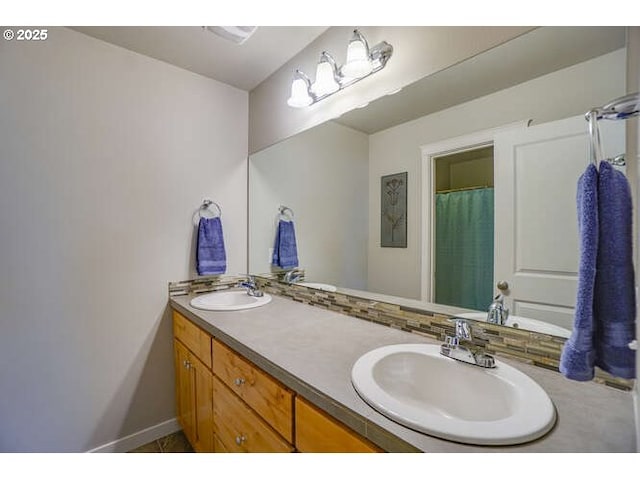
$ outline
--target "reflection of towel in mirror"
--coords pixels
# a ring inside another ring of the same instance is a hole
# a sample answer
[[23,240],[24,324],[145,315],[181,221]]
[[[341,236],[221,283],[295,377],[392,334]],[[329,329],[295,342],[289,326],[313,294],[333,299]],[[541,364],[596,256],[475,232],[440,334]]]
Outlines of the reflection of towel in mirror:
[[595,365],[615,376],[630,379],[635,378],[635,353],[627,345],[635,338],[636,330],[635,320],[636,311],[632,243],[632,202],[629,184],[625,175],[607,162],[601,162],[599,167],[598,198],[599,237],[595,289],[594,313],[595,323],[594,341],[596,354]]
[[587,168],[578,181],[577,199],[578,222],[580,245],[580,261],[578,269],[578,281],[574,325],[570,338],[566,341],[561,356],[559,369],[566,377],[574,380],[583,381],[591,380],[594,375],[594,363],[595,359],[594,342],[594,333],[595,325],[593,308],[598,244],[598,172],[595,166],[591,164]]
[[218,216],[213,218],[201,218],[199,222],[196,255],[197,271],[199,275],[213,275],[226,273],[226,256],[221,221]]
[[275,242],[272,259],[272,264],[284,269],[293,268],[298,266],[297,248],[293,221],[280,220],[277,228]]

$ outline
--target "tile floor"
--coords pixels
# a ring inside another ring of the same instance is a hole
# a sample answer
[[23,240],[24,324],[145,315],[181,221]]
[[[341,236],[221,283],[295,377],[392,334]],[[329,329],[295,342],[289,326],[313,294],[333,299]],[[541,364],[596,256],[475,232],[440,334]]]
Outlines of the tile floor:
[[137,448],[127,453],[195,453],[182,431],[178,431]]

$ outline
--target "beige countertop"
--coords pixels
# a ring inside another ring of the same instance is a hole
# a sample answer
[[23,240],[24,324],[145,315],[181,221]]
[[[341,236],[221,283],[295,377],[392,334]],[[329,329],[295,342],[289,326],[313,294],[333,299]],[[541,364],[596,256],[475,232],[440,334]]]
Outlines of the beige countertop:
[[188,304],[192,296],[171,297],[170,305],[205,330],[279,380],[293,390],[387,451],[400,452],[414,451],[435,452],[636,452],[632,394],[592,382],[577,382],[568,380],[558,373],[511,360],[498,357],[502,361],[519,369],[538,382],[550,396],[556,408],[558,420],[551,432],[536,441],[521,445],[494,447],[467,445],[440,439],[408,429],[381,415],[362,400],[353,388],[350,378],[352,366],[361,355],[380,346],[402,343],[437,343],[428,338],[272,295],[274,299],[264,307],[239,311],[215,312],[195,309]]

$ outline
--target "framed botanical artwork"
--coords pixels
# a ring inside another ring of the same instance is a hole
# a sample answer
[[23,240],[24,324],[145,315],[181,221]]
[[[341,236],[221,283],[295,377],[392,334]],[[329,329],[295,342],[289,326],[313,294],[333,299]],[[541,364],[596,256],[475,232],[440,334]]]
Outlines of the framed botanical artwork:
[[407,172],[381,176],[381,247],[388,247],[407,248]]

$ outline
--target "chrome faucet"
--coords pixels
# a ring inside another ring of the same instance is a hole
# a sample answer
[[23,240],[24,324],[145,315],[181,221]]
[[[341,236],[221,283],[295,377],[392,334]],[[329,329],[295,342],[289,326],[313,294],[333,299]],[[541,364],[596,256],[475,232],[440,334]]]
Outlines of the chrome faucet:
[[504,299],[501,293],[495,296],[488,310],[487,318],[487,322],[499,325],[505,325],[506,321],[509,316],[509,309],[505,308],[504,303]]
[[[495,360],[492,356],[480,351],[478,347],[470,345],[472,338],[470,326],[465,320],[455,319],[455,336],[446,336],[445,342],[441,347],[440,353],[445,356],[455,360],[460,361],[485,368],[495,368]],[[461,342],[466,342],[468,345],[462,345]]]
[[303,278],[304,275],[302,271],[295,268],[291,270],[286,272],[284,276],[284,280],[287,284],[291,284],[296,282]]
[[255,282],[255,277],[251,275],[248,275],[246,280],[239,283],[238,286],[243,287],[247,289],[247,295],[255,297],[261,297],[265,294],[259,288]]

